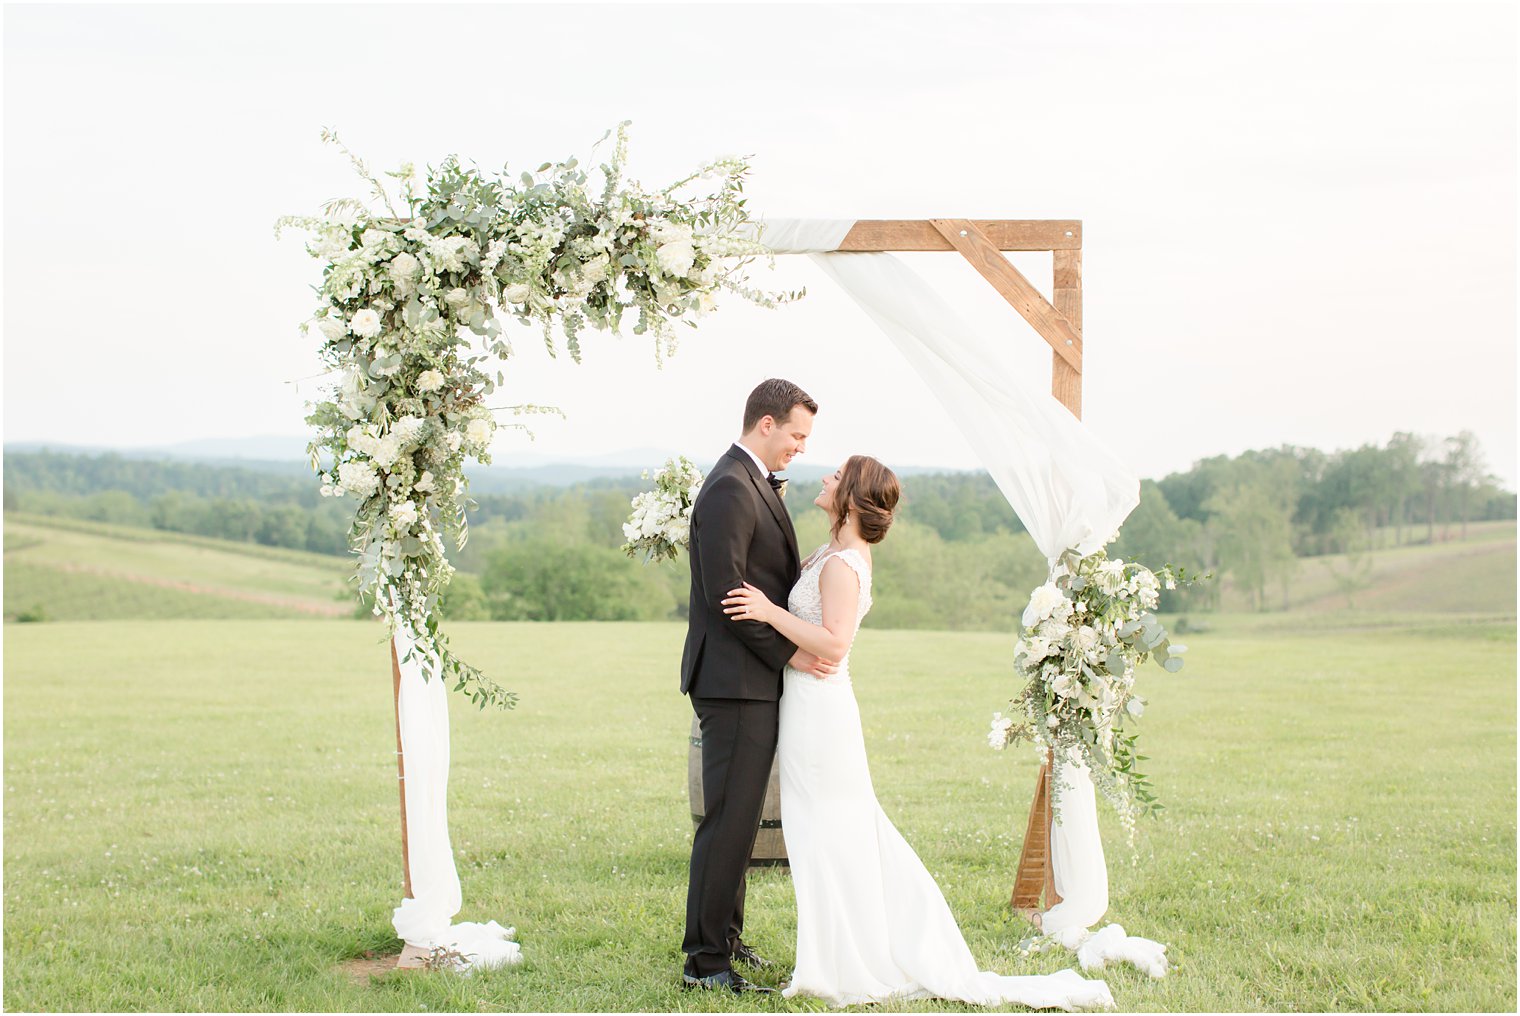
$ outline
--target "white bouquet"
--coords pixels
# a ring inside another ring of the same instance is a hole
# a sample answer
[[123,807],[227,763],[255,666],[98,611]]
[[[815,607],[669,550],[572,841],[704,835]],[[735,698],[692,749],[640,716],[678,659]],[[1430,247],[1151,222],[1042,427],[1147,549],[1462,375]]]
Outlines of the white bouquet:
[[[676,558],[680,549],[689,545],[692,508],[703,483],[702,475],[695,465],[683,455],[670,460],[654,475],[655,489],[638,494],[631,502],[632,511],[622,530],[627,541],[622,548],[631,558],[642,552],[647,563]],[[645,471],[641,477],[649,480],[649,473]]]
[[[1194,580],[1168,565],[1155,573],[1137,563],[1109,559],[1102,549],[1086,556],[1064,555],[1045,584],[1034,590],[1022,617],[1023,633],[1015,648],[1014,668],[1026,686],[1011,704],[1022,722],[995,713],[987,739],[994,750],[1025,739],[1034,742],[1042,759],[1086,765],[1096,786],[1119,812],[1132,848],[1135,815],[1161,807],[1136,763],[1147,758],[1135,752],[1136,734],[1122,735],[1124,722],[1141,717],[1146,701],[1133,692],[1137,667],[1151,657],[1170,673],[1181,669],[1186,646],[1169,642],[1169,635],[1154,613],[1161,590]],[[1051,780],[1052,806],[1059,821],[1060,780]]]

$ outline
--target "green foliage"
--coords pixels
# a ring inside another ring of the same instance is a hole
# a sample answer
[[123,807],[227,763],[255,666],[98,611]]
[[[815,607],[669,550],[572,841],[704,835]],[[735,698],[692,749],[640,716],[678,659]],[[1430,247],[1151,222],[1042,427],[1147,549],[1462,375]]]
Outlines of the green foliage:
[[642,565],[625,557],[618,549],[540,538],[507,542],[492,554],[480,582],[493,620],[563,621],[578,620],[653,620],[670,618],[675,607],[662,583]]

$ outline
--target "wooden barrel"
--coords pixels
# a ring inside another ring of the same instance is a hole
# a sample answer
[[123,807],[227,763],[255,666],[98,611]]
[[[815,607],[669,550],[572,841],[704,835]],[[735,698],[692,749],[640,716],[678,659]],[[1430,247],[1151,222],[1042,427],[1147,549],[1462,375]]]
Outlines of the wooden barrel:
[[[780,806],[779,775],[777,762],[773,759],[759,827],[750,860],[750,866],[789,866],[782,829]],[[689,740],[688,778],[691,813],[694,826],[700,823],[705,812],[702,778],[702,759],[700,725],[697,717],[693,716]]]

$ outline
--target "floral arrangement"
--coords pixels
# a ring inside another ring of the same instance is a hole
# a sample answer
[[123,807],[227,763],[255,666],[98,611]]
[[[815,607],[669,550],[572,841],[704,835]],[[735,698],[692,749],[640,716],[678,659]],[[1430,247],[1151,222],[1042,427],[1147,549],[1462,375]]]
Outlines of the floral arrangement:
[[513,177],[467,168],[452,156],[430,171],[420,192],[410,163],[384,175],[400,183],[397,197],[328,130],[322,139],[341,148],[372,192],[370,205],[348,197],[329,202],[318,217],[284,216],[275,225],[308,231],[307,251],[324,265],[315,314],[304,326],[321,335],[320,355],[337,379],[327,398],[314,404],[307,421],[318,433],[307,447],[324,495],[356,499],[350,537],[360,595],[389,626],[409,625],[425,662],[479,704],[512,705],[515,697],[451,653],[434,610],[452,575],[443,536],[462,549],[467,541],[465,457],[489,464],[498,408],[520,415],[559,411],[537,405],[487,406],[487,398],[506,380],[501,366],[514,352],[497,313],[541,329],[549,352],[555,356],[557,327],[573,360],[581,362],[580,334],[586,326],[616,332],[631,315],[635,334],[652,334],[657,364],[676,350],[675,323],[694,324],[724,289],[767,307],[802,295],[762,293],[747,285],[743,267],[768,249],[755,241],[742,194],[747,162],[723,158],[656,192],[624,179],[628,124],[623,123],[595,192],[574,158]]
[[1061,783],[1056,777],[1061,763],[1086,765],[1096,787],[1119,812],[1132,850],[1136,815],[1161,808],[1145,775],[1138,770],[1137,734],[1124,734],[1125,722],[1141,718],[1146,701],[1134,692],[1136,670],[1149,658],[1171,673],[1182,669],[1185,646],[1170,642],[1169,634],[1154,614],[1160,591],[1195,581],[1170,565],[1155,573],[1137,563],[1108,558],[1104,549],[1085,556],[1063,554],[1047,583],[1035,589],[1022,616],[1023,633],[1015,647],[1014,668],[1025,683],[1021,694],[1010,703],[1019,720],[995,712],[987,739],[994,750],[1025,740],[1035,744],[1042,760],[1052,757],[1051,803],[1058,822]]
[[[692,507],[703,483],[703,475],[685,455],[670,460],[654,474],[655,489],[638,494],[631,502],[632,511],[622,530],[627,540],[621,549],[632,558],[642,551],[646,563],[676,558],[680,549],[687,547],[689,543]],[[649,473],[645,470],[641,477],[649,480]]]

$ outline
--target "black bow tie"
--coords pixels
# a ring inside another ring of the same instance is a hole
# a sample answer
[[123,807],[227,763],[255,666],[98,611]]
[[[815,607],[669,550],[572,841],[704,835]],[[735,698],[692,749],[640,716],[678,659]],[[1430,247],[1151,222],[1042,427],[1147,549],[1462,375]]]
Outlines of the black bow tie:
[[767,474],[767,480],[770,485],[779,495],[783,496],[787,483],[786,479],[777,477],[774,473]]

